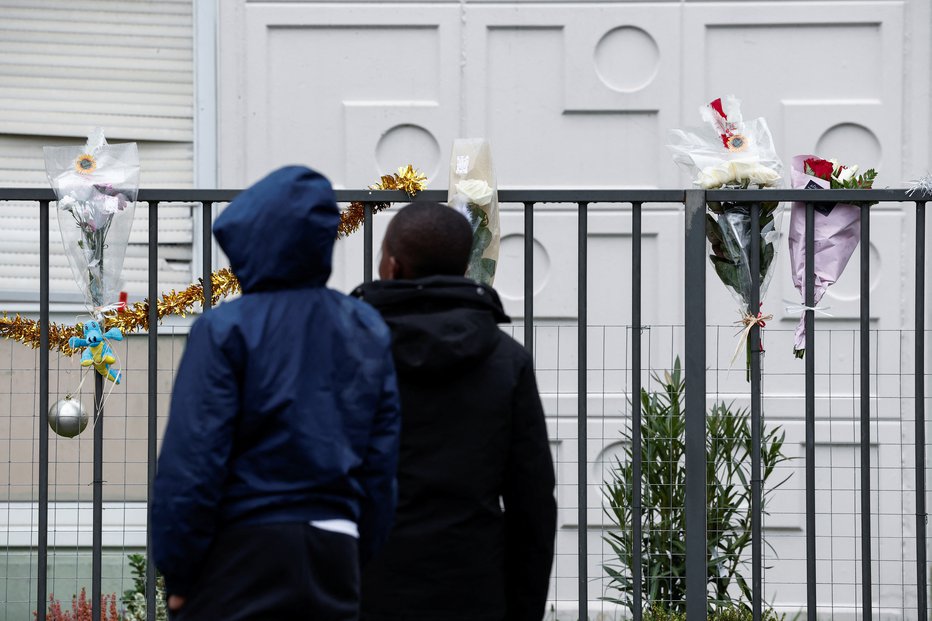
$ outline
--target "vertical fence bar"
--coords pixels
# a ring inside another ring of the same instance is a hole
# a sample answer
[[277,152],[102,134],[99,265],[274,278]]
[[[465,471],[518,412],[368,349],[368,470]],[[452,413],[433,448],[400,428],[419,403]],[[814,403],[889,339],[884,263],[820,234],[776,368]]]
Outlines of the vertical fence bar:
[[707,617],[706,482],[705,419],[706,381],[706,297],[705,286],[706,280],[705,193],[701,190],[688,190],[686,194],[685,215],[685,336],[686,340],[685,363],[686,402],[685,443],[686,477],[685,504],[686,532],[685,536],[686,556],[686,610],[688,621],[705,621]]
[[92,515],[92,601],[94,605],[92,611],[92,621],[100,621],[101,617],[100,603],[102,592],[102,526],[103,442],[104,438],[103,431],[104,420],[103,403],[103,376],[92,370],[94,377],[94,425],[93,448],[93,492]]
[[915,438],[916,518],[917,599],[918,619],[928,619],[927,566],[926,542],[927,534],[926,496],[925,419],[924,401],[925,397],[924,385],[925,381],[924,364],[925,265],[925,202],[917,202],[916,207],[916,251],[915,302],[915,375],[914,381]]
[[48,422],[49,400],[49,381],[50,263],[49,201],[39,201],[40,251],[40,287],[39,412],[39,460],[38,505],[38,550],[36,620],[45,621],[47,612],[48,540],[49,480],[49,429]]
[[588,620],[588,579],[587,564],[588,560],[587,473],[588,466],[587,451],[587,299],[587,277],[588,203],[581,201],[578,205],[578,384],[577,454],[578,516],[578,582],[579,616],[580,621]]
[[861,516],[862,618],[867,619],[872,618],[872,581],[870,471],[870,209],[865,203],[861,206],[860,275],[860,462],[861,486]]
[[[149,302],[148,315],[148,363],[147,372],[148,376],[147,433],[147,506],[152,506],[154,483],[156,474],[157,456],[157,427],[158,351],[158,326],[157,301],[159,296],[158,283],[158,201],[150,201],[148,213],[148,298]],[[146,621],[156,621],[156,570],[152,553],[152,521],[147,519],[146,540]]]
[[524,221],[524,344],[533,359],[534,350],[534,227],[533,202],[524,202]]
[[211,274],[213,270],[212,265],[212,257],[213,253],[212,240],[212,220],[213,202],[202,202],[202,238],[201,242],[202,250],[202,283],[204,295],[203,312],[208,311],[212,305],[212,285]]
[[371,282],[373,278],[373,271],[372,267],[373,261],[373,212],[371,203],[364,203],[364,282]]
[[642,515],[642,474],[641,399],[641,270],[642,250],[641,245],[642,203],[632,203],[632,210],[632,383],[631,401],[632,405],[632,476],[633,480],[632,497],[632,537],[634,549],[632,568],[633,594],[633,621],[641,621],[642,617]]
[[[750,356],[751,422],[751,481],[752,493],[751,502],[752,548],[752,621],[760,621],[762,612],[762,506],[761,451],[762,422],[761,401],[761,345],[760,326],[753,322],[748,337],[747,345]],[[760,314],[760,261],[761,257],[760,216],[761,205],[755,203],[750,206],[750,291],[748,312],[753,318]]]
[[816,591],[816,541],[815,518],[815,368],[814,303],[814,204],[806,203],[805,263],[806,267],[805,288],[806,321],[805,326],[805,439],[806,525],[807,607],[807,621],[816,621],[817,608]]

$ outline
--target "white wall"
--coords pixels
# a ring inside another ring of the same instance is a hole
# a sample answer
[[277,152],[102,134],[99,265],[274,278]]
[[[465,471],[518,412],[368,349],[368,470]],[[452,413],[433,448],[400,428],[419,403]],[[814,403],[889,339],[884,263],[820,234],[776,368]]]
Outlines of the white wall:
[[[219,3],[219,177],[221,188],[247,185],[278,165],[302,163],[322,170],[340,187],[359,188],[407,162],[429,173],[431,188],[445,188],[450,144],[457,136],[485,136],[491,140],[500,187],[685,187],[664,146],[667,129],[698,124],[698,106],[728,92],[743,98],[745,117],[766,116],[785,162],[796,153],[813,152],[880,169],[877,187],[897,187],[927,171],[929,159],[930,6],[926,0],[858,2],[505,2],[268,2],[233,0]],[[897,618],[908,618],[915,601],[912,555],[911,386],[897,379],[913,370],[907,330],[912,324],[913,208],[882,204],[872,215],[872,323],[879,331],[874,352],[876,368],[897,378],[876,379],[875,462],[877,471],[876,518],[875,602]],[[819,481],[819,507],[820,604],[840,618],[859,601],[855,518],[857,438],[854,336],[842,331],[856,326],[858,258],[825,298],[833,317],[819,319],[820,337],[819,370],[833,370],[836,379],[820,379],[818,449]],[[594,208],[590,218],[590,406],[589,479],[597,483],[626,423],[627,350],[623,326],[630,322],[630,211],[618,206]],[[784,255],[778,265],[765,310],[777,317],[768,327],[765,389],[767,421],[785,426],[792,480],[775,498],[766,536],[777,549],[767,574],[768,598],[789,610],[804,602],[802,363],[791,358],[791,336],[797,317],[785,312],[781,299],[796,300]],[[538,367],[548,409],[560,477],[561,527],[553,598],[558,609],[572,610],[575,597],[575,360],[575,332],[549,327],[538,332]],[[572,325],[576,316],[576,217],[573,209],[556,205],[537,214],[536,312],[539,323]],[[656,325],[683,324],[682,215],[675,205],[650,205],[644,224],[644,322]],[[522,213],[508,210],[503,214],[503,255],[497,284],[512,315],[521,315]],[[731,327],[712,332],[711,384],[719,396],[747,402],[741,366],[728,373],[734,336]],[[340,263],[331,284],[347,290],[362,279],[359,238],[340,244]],[[710,323],[729,324],[736,318],[733,301],[710,272],[707,285]],[[652,367],[665,368],[682,345],[678,331],[657,329],[650,336]],[[592,525],[602,521],[598,485],[592,485],[589,502]],[[600,609],[605,581],[592,581],[593,610]],[[600,557],[592,555],[589,577],[601,576]],[[598,530],[592,530],[589,550],[601,551]],[[376,217],[378,241],[387,217]]]

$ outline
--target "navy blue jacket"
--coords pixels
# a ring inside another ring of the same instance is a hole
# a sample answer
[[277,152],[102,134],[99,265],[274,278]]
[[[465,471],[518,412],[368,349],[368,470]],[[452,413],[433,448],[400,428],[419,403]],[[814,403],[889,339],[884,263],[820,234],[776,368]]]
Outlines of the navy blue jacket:
[[175,379],[169,420],[162,443],[152,507],[154,559],[170,594],[188,595],[217,531],[236,525],[300,522],[322,519],[348,519],[359,524],[361,557],[370,557],[387,537],[395,507],[395,476],[400,428],[399,403],[388,330],[376,311],[363,302],[326,288],[339,215],[332,189],[326,178],[306,168],[290,167],[276,171],[238,196],[217,219],[213,230],[242,285],[243,296],[207,312],[193,326]]

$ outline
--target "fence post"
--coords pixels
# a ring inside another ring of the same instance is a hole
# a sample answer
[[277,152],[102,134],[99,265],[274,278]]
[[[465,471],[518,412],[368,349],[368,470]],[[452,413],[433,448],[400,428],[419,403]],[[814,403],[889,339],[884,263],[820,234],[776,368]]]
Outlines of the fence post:
[[49,401],[49,387],[50,291],[50,262],[49,201],[43,200],[39,204],[40,248],[40,347],[39,354],[40,362],[39,385],[39,466],[38,499],[38,531],[37,602],[36,617],[37,621],[45,621],[47,613],[48,541],[49,483],[49,428],[48,423]]
[[[154,483],[157,470],[158,398],[158,321],[157,302],[159,297],[158,282],[158,201],[149,201],[148,206],[149,223],[148,240],[148,298],[149,302],[148,315],[148,366],[147,370],[148,390],[147,415],[147,451],[148,459],[147,482],[147,507],[151,507],[154,496]],[[146,621],[156,621],[157,597],[157,572],[152,551],[152,524],[147,511],[146,546]]]
[[643,594],[642,589],[643,571],[642,567],[643,549],[642,522],[642,441],[641,432],[642,422],[641,399],[641,378],[642,366],[641,343],[641,282],[642,248],[641,240],[642,230],[642,203],[636,202],[632,204],[632,320],[631,324],[632,388],[631,394],[632,412],[631,432],[632,452],[632,522],[633,556],[632,571],[634,607],[632,621],[642,621]]
[[[751,424],[752,435],[751,458],[752,463],[751,476],[752,497],[751,502],[752,544],[752,621],[760,621],[762,617],[763,586],[762,539],[762,488],[761,451],[762,430],[761,373],[761,343],[760,326],[752,323],[747,344],[750,356]],[[751,224],[750,239],[750,289],[748,313],[752,316],[758,316],[760,312],[761,227],[760,222],[761,204],[755,203],[750,206],[750,220]]]
[[925,201],[916,203],[916,264],[915,287],[915,369],[914,378],[915,438],[916,525],[916,554],[918,619],[928,619],[927,568],[926,540],[927,533],[925,457],[926,445],[924,399],[925,401],[925,321]]
[[212,307],[212,260],[213,256],[212,239],[213,209],[213,203],[205,200],[202,204],[201,216],[202,220],[201,230],[202,272],[202,287],[204,298],[202,309],[204,313]]
[[814,297],[814,204],[806,203],[805,266],[805,304],[806,308],[805,339],[805,484],[806,492],[806,555],[807,579],[807,621],[816,621],[817,609],[817,596],[815,482],[815,366]]
[[686,489],[685,493],[686,541],[686,608],[688,621],[705,621],[707,617],[706,484],[705,417],[706,385],[706,298],[705,283],[706,260],[705,213],[706,209],[705,192],[701,190],[688,190],[686,194],[685,213],[685,381],[686,385],[685,428]]
[[373,205],[368,202],[364,204],[364,249],[363,253],[364,257],[364,282],[368,283],[372,281],[373,277]]
[[524,202],[524,209],[524,341],[524,346],[533,358],[534,354],[534,237],[534,202]]
[[579,621],[588,621],[588,525],[587,502],[588,483],[587,434],[587,255],[588,229],[588,202],[579,202],[578,207],[578,340],[578,379],[577,394],[578,402],[577,425],[577,448],[578,454],[577,467],[578,531],[578,583]]
[[860,422],[861,526],[861,542],[862,600],[862,618],[872,618],[872,563],[871,540],[870,437],[870,247],[870,207],[866,204],[861,204],[860,211],[861,253],[860,282]]

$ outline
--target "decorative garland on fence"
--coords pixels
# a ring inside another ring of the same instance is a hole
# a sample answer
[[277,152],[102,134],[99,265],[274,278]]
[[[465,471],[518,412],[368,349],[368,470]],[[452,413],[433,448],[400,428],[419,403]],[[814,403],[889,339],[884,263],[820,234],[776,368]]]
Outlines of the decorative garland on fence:
[[[157,316],[160,321],[171,314],[184,317],[204,302],[203,278],[180,291],[172,291],[163,294],[157,302]],[[145,300],[104,314],[106,327],[117,328],[124,334],[149,329],[149,301]],[[16,341],[35,349],[40,347],[40,325],[38,321],[25,318],[18,314],[11,316],[3,311],[0,315],[0,337]],[[394,175],[384,175],[378,184],[369,187],[374,190],[403,190],[412,197],[425,188],[427,177],[409,165],[398,169]],[[49,349],[70,357],[76,351],[68,345],[70,337],[80,337],[83,333],[83,324],[67,325],[49,323]],[[226,268],[212,272],[211,277],[211,304],[216,304],[222,299],[241,291],[240,283],[230,269]],[[365,216],[364,203],[353,202],[341,214],[341,219],[338,229],[338,238],[346,237],[356,231],[363,223]],[[373,214],[388,208],[391,203],[377,203],[372,206]]]
[[[191,284],[180,292],[174,290],[164,294],[157,302],[157,316],[159,320],[170,315],[185,316],[193,311],[195,305],[203,304],[204,299],[203,280],[199,279],[198,283]],[[104,314],[106,326],[109,328],[116,327],[124,334],[149,329],[149,301],[145,300],[128,306],[124,309],[110,311]],[[38,321],[25,318],[18,314],[12,317],[5,313],[0,318],[0,336],[20,342],[32,348],[40,348],[40,326]],[[50,322],[49,329],[49,348],[70,356],[76,352],[68,344],[70,338],[83,336],[83,324],[68,326]],[[212,293],[212,305],[221,299],[240,291],[240,283],[229,269],[225,268],[211,273]]]
[[[374,190],[404,190],[411,198],[424,189],[427,177],[410,164],[405,167],[401,167],[394,175],[385,175],[381,177],[380,182],[368,188]],[[356,231],[363,224],[365,217],[365,208],[362,202],[352,202],[346,210],[341,213],[341,221],[338,228],[338,238],[346,237]],[[377,203],[372,205],[373,214],[390,207],[391,203]]]

